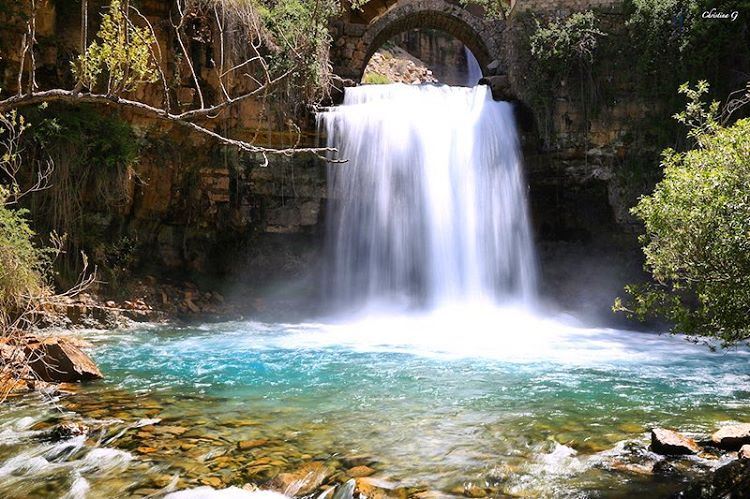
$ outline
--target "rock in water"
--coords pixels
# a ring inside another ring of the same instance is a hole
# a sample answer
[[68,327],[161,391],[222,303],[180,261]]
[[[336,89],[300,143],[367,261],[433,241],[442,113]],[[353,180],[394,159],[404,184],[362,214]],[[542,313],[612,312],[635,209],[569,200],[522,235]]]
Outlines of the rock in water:
[[99,379],[103,378],[102,374],[90,357],[81,350],[73,341],[63,337],[51,337],[49,338],[33,338],[29,339],[24,349],[25,355],[29,362],[29,366],[40,379],[49,382],[73,382]]
[[693,484],[684,490],[674,495],[673,498],[686,499],[697,499],[730,498],[737,499],[750,497],[750,460],[737,460],[719,468],[707,478]]
[[715,432],[711,437],[712,444],[720,448],[727,450],[739,450],[744,444],[750,444],[750,423],[745,423],[741,424],[738,424],[726,426]]
[[364,477],[356,479],[356,489],[360,496],[365,496],[370,499],[406,499],[408,496],[407,490],[397,484],[385,480],[368,477]]
[[654,428],[651,432],[651,450],[659,454],[666,455],[678,455],[695,454],[699,452],[700,448],[695,441],[675,431],[662,428]]
[[750,444],[746,444],[742,446],[738,452],[738,458],[744,460],[750,460]]
[[303,496],[308,495],[315,491],[326,479],[332,475],[332,471],[330,467],[321,462],[316,461],[307,463],[294,472],[282,473],[275,478],[272,483],[273,488],[278,490],[288,496]]

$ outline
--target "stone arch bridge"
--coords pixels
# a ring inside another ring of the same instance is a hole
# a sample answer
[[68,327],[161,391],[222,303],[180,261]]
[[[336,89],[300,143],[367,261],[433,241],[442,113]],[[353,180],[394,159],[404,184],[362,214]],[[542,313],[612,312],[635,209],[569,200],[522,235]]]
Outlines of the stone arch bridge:
[[473,52],[485,75],[490,62],[501,57],[502,39],[506,21],[499,19],[489,19],[484,16],[481,8],[474,6],[464,6],[453,0],[371,0],[356,10],[348,9],[342,17],[332,23],[333,46],[331,56],[334,73],[341,77],[359,82],[363,76],[366,65],[375,51],[391,38],[401,33],[414,29],[436,29],[447,33],[461,42]]

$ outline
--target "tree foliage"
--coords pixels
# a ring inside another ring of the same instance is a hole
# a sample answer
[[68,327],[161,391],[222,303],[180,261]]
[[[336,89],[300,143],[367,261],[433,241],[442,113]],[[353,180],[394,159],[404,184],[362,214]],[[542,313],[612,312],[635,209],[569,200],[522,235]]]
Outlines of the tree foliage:
[[696,141],[696,148],[683,153],[668,149],[663,154],[664,177],[651,195],[643,197],[632,211],[646,225],[643,239],[647,270],[653,275],[654,283],[626,287],[632,299],[627,305],[618,300],[614,307],[642,319],[651,316],[662,317],[674,323],[674,332],[719,337],[726,345],[750,338],[750,120],[741,120],[728,127],[720,127],[715,120],[716,104],[704,105],[699,103],[701,97],[709,88],[702,82],[697,88],[683,87],[682,92],[692,100],[687,111],[677,118],[691,126],[691,133]]
[[562,19],[556,19],[544,24],[536,20],[536,30],[530,35],[530,43],[531,53],[536,59],[545,64],[556,64],[562,66],[577,62],[592,63],[595,51],[598,45],[599,38],[606,35],[597,26],[597,18],[592,11],[572,13],[569,17]]
[[20,138],[29,127],[23,117],[15,112],[5,114],[0,113],[0,333],[11,319],[30,297],[38,296],[46,289],[45,275],[49,261],[49,253],[32,243],[36,235],[29,225],[27,219],[28,212],[18,207],[16,201],[22,193],[22,189],[14,175],[21,160],[19,149]]
[[141,84],[157,82],[158,77],[150,47],[157,42],[149,29],[132,24],[123,9],[120,0],[112,0],[108,10],[103,16],[101,26],[97,36],[98,40],[91,43],[87,49],[73,64],[72,69],[80,84],[92,91],[105,81],[107,94],[118,95],[123,92],[135,91]]

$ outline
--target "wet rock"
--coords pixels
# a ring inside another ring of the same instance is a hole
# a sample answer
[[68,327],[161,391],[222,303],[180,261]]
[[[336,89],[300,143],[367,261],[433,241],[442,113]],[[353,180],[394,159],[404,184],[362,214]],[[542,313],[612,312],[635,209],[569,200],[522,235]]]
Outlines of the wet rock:
[[41,380],[49,382],[73,382],[99,379],[103,378],[101,372],[88,355],[84,353],[74,340],[62,337],[51,337],[47,338],[28,338],[24,350],[25,357],[30,361],[29,366]]
[[250,440],[242,441],[238,442],[238,450],[245,451],[260,447],[266,446],[270,441],[266,439],[257,439],[255,440]]
[[715,432],[711,437],[711,443],[717,447],[727,450],[739,450],[744,444],[750,444],[750,423],[743,423],[726,426]]
[[87,435],[89,428],[81,422],[63,422],[53,427],[50,431],[49,436],[52,441],[66,440],[76,436]]
[[651,432],[651,450],[662,455],[684,455],[695,454],[699,452],[700,448],[694,440],[683,435],[675,431],[662,428],[654,428]]
[[750,498],[750,460],[743,459],[735,461],[719,468],[708,477],[691,485],[684,490],[674,495],[673,498],[688,499],[731,498],[735,499],[746,498]]
[[484,488],[478,486],[474,484],[469,484],[471,485],[466,486],[464,490],[464,496],[472,498],[482,498],[487,496],[487,493]]
[[[176,426],[172,426],[166,425],[164,426],[155,427],[155,431],[159,433],[166,433],[172,435],[178,436],[182,435],[188,431],[188,429],[184,427]],[[144,431],[145,429],[147,427],[144,427]]]
[[305,464],[294,472],[280,473],[272,482],[272,488],[280,491],[289,496],[302,496],[310,494],[320,487],[326,479],[333,474],[333,470],[324,463],[317,461]]
[[746,444],[742,446],[738,452],[738,459],[745,460],[746,460],[750,459],[750,444]]
[[220,487],[224,484],[223,483],[221,479],[217,477],[204,477],[199,480],[201,484],[216,488]]
[[411,496],[414,499],[451,499],[457,496],[447,494],[439,491],[431,490],[419,492]]
[[358,456],[345,456],[341,458],[343,465],[348,468],[353,468],[359,466],[369,466],[376,461],[370,456],[364,455],[360,455]]
[[353,478],[358,478],[367,477],[375,473],[375,470],[366,465],[357,466],[352,468],[347,471],[347,475]]
[[336,487],[332,495],[332,499],[353,499],[354,492],[356,488],[356,481],[353,479],[351,479]]
[[371,477],[363,477],[356,479],[356,491],[361,495],[363,495],[370,499],[387,499],[391,498],[404,499],[408,498],[408,492],[405,488],[401,487],[397,484],[384,480]]

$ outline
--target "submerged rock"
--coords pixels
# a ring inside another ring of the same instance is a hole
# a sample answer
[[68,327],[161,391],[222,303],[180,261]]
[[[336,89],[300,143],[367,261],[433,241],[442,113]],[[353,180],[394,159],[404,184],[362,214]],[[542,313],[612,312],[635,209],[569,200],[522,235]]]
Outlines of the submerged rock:
[[257,439],[255,440],[250,440],[242,441],[238,442],[238,449],[243,451],[265,446],[270,442],[266,439]]
[[347,475],[353,478],[357,478],[366,477],[371,475],[375,473],[375,470],[366,465],[357,466],[352,468],[347,471]]
[[86,435],[90,429],[87,426],[79,422],[63,422],[53,427],[49,433],[49,438],[53,441],[65,440],[77,436]]
[[715,432],[711,437],[711,443],[717,447],[727,450],[739,450],[744,444],[750,444],[750,423],[743,423],[726,426]]
[[370,499],[388,499],[392,498],[401,499],[405,499],[409,496],[407,490],[399,485],[385,480],[369,477],[356,478],[356,490],[361,496],[365,496]]
[[689,455],[698,453],[701,449],[694,440],[683,435],[675,431],[662,428],[654,428],[651,432],[651,450],[659,454],[666,455]]

